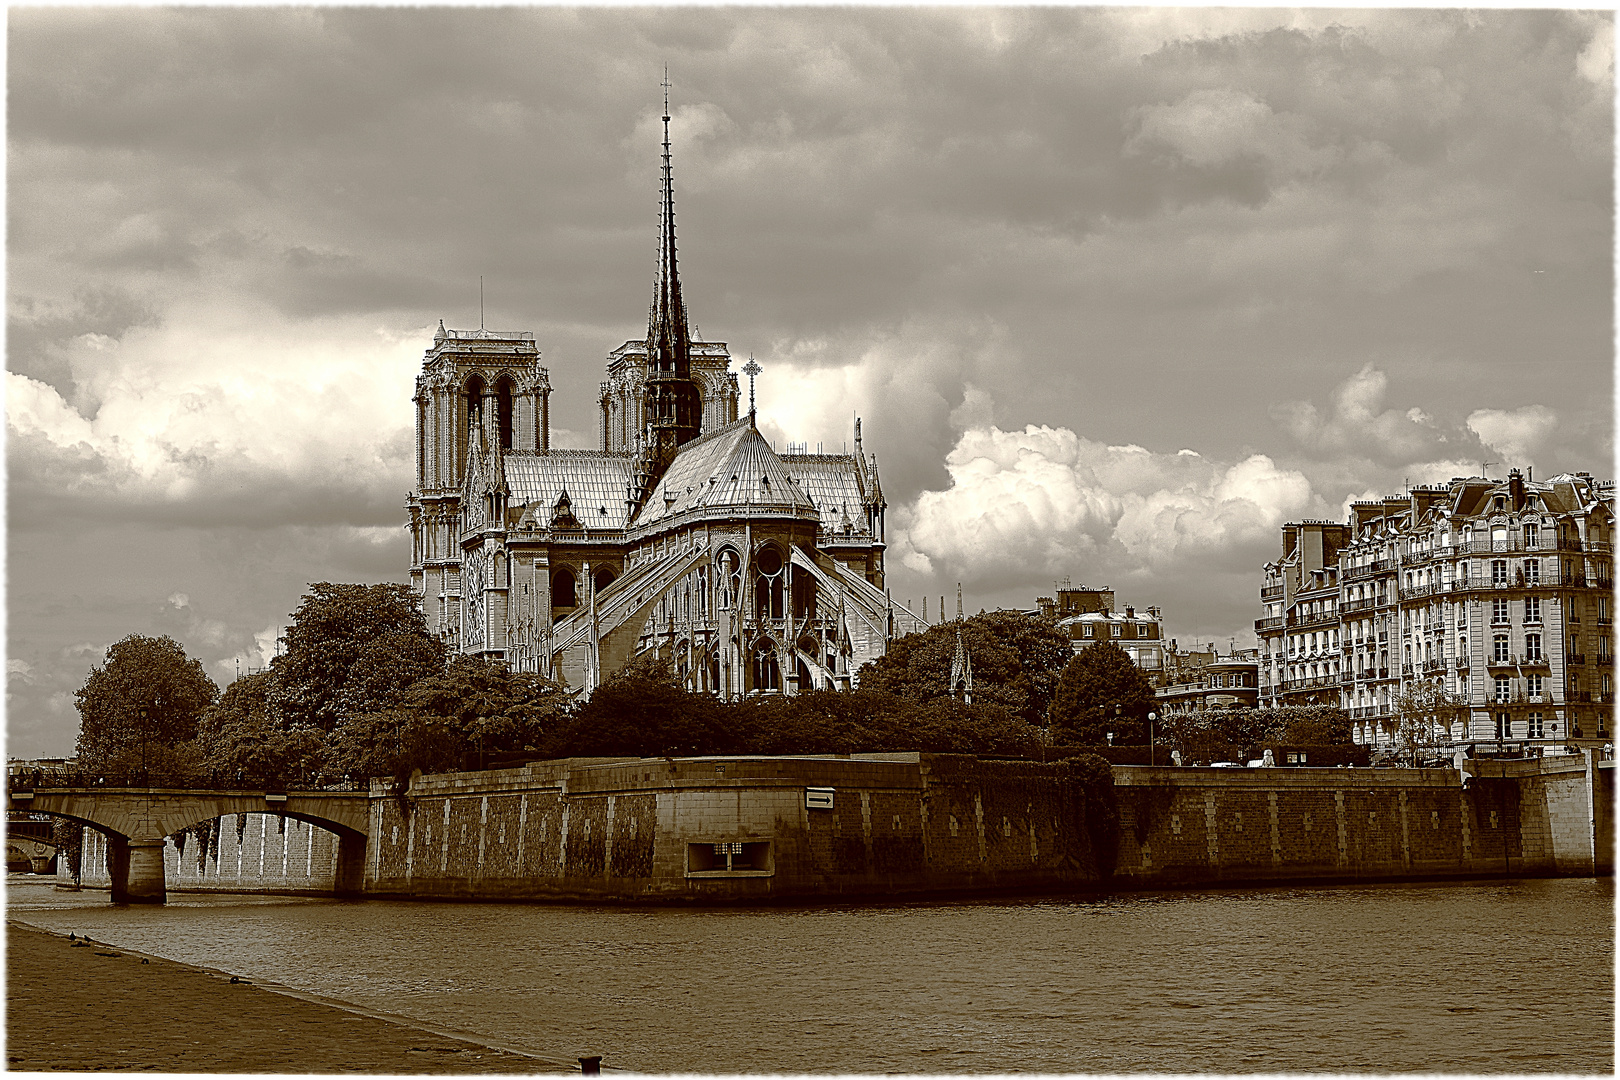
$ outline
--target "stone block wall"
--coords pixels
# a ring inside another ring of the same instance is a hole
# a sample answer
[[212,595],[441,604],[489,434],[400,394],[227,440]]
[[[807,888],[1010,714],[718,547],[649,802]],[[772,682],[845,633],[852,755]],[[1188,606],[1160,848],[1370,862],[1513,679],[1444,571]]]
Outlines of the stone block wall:
[[[587,760],[542,763],[523,769],[420,778],[408,799],[375,798],[366,887],[373,894],[444,897],[617,899],[710,902],[1075,885],[1095,880],[1096,868],[1083,818],[1063,767],[898,753],[844,757]],[[807,808],[806,788],[833,789],[832,808]]]
[[[307,823],[270,814],[250,813],[219,818],[217,844],[203,844],[196,836],[187,834],[183,851],[173,836],[167,840],[164,851],[166,888],[170,891],[209,891],[291,893],[330,893],[334,890],[338,843],[335,834]],[[97,831],[85,828],[79,879],[83,887],[110,888],[106,839]],[[63,861],[57,877],[72,879]]]
[[1510,874],[1547,875],[1593,872],[1585,762],[1574,758],[1519,762],[1478,762],[1466,779],[1453,769],[1231,769],[1118,767],[1114,769],[1121,822],[1121,842],[1115,882],[1140,887],[1276,880],[1346,880]]

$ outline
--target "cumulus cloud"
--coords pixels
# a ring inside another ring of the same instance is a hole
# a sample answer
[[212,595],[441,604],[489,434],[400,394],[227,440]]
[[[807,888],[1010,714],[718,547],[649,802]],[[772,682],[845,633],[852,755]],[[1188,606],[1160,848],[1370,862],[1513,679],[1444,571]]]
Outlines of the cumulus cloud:
[[1469,413],[1466,426],[1484,443],[1504,456],[1506,466],[1521,467],[1535,464],[1535,454],[1558,428],[1558,414],[1551,408],[1541,405],[1529,405],[1514,410],[1482,409]]
[[1439,449],[1451,439],[1447,432],[1422,408],[1384,409],[1389,380],[1383,371],[1368,363],[1356,374],[1345,380],[1333,393],[1331,406],[1324,412],[1308,401],[1284,402],[1272,407],[1272,417],[1292,436],[1311,451],[1352,454],[1388,461],[1408,461]]
[[[421,342],[349,326],[304,334],[273,322],[255,325],[245,313],[234,326],[179,321],[159,329],[135,331],[111,346],[111,359],[87,358],[76,366],[80,380],[100,403],[91,416],[79,411],[57,388],[18,372],[6,372],[6,413],[13,498],[30,508],[48,506],[60,514],[106,513],[114,504],[137,516],[161,515],[170,521],[259,522],[294,520],[367,522],[396,517],[399,494],[411,483],[410,414],[411,375]],[[39,515],[29,513],[18,524],[37,528]],[[81,348],[105,351],[105,346],[87,343]]]
[[1106,445],[1064,428],[1031,425],[1018,432],[990,426],[966,431],[946,459],[951,483],[943,490],[925,491],[905,510],[902,558],[914,572],[953,574],[982,585],[1040,581],[1053,574],[1102,572],[1127,575],[1160,570],[1194,561],[1223,563],[1250,558],[1273,541],[1282,522],[1320,507],[1307,479],[1259,454],[1231,463],[1215,462],[1192,452],[1154,453],[1136,445]]

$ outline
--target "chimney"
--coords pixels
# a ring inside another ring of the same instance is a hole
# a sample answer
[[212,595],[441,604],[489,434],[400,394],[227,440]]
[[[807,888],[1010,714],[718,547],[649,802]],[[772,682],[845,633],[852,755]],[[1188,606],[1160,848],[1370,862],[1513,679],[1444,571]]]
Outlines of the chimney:
[[1521,511],[1525,503],[1526,490],[1523,476],[1518,469],[1514,469],[1509,472],[1508,483],[1511,507],[1514,512]]

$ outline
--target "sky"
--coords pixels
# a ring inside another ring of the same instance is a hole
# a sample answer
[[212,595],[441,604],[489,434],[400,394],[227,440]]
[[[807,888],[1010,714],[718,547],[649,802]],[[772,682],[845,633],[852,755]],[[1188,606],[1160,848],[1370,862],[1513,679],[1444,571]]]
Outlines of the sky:
[[414,379],[438,321],[461,329],[487,327],[534,332],[553,386],[554,446],[595,446],[595,395],[608,351],[643,333],[655,266],[661,85],[667,63],[683,292],[698,333],[759,362],[760,428],[770,439],[845,447],[858,414],[888,500],[889,584],[899,601],[964,593],[967,608],[1030,607],[1059,580],[1113,588],[1119,604],[1160,605],[1169,637],[1251,643],[1261,574],[1288,520],[1343,519],[1348,501],[1461,475],[1613,470],[1614,35],[1609,12],[1190,9],[580,9],[14,8],[7,17],[7,723],[12,756],[71,754],[78,723],[72,695],[111,643],[131,633],[174,636],[222,684],[265,663],[308,582],[406,580]]

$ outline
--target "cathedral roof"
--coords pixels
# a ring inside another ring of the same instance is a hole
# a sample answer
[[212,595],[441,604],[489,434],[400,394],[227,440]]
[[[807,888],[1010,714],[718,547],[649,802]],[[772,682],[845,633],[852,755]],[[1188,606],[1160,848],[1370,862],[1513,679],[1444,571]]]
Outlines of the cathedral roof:
[[838,530],[845,517],[859,531],[865,532],[864,507],[868,497],[862,490],[855,457],[848,455],[807,455],[789,454],[780,458],[787,472],[820,512],[823,525],[830,530]]
[[794,482],[786,466],[756,429],[751,417],[745,417],[682,446],[644,506],[635,523],[640,528],[692,511],[734,507],[799,512],[815,510],[812,502]]
[[511,490],[510,504],[529,503],[543,520],[549,522],[551,511],[564,491],[568,493],[574,514],[587,530],[611,529],[620,531],[626,527],[627,507],[626,498],[635,464],[631,455],[586,450],[552,450],[546,453],[511,451],[504,454],[505,478]]

